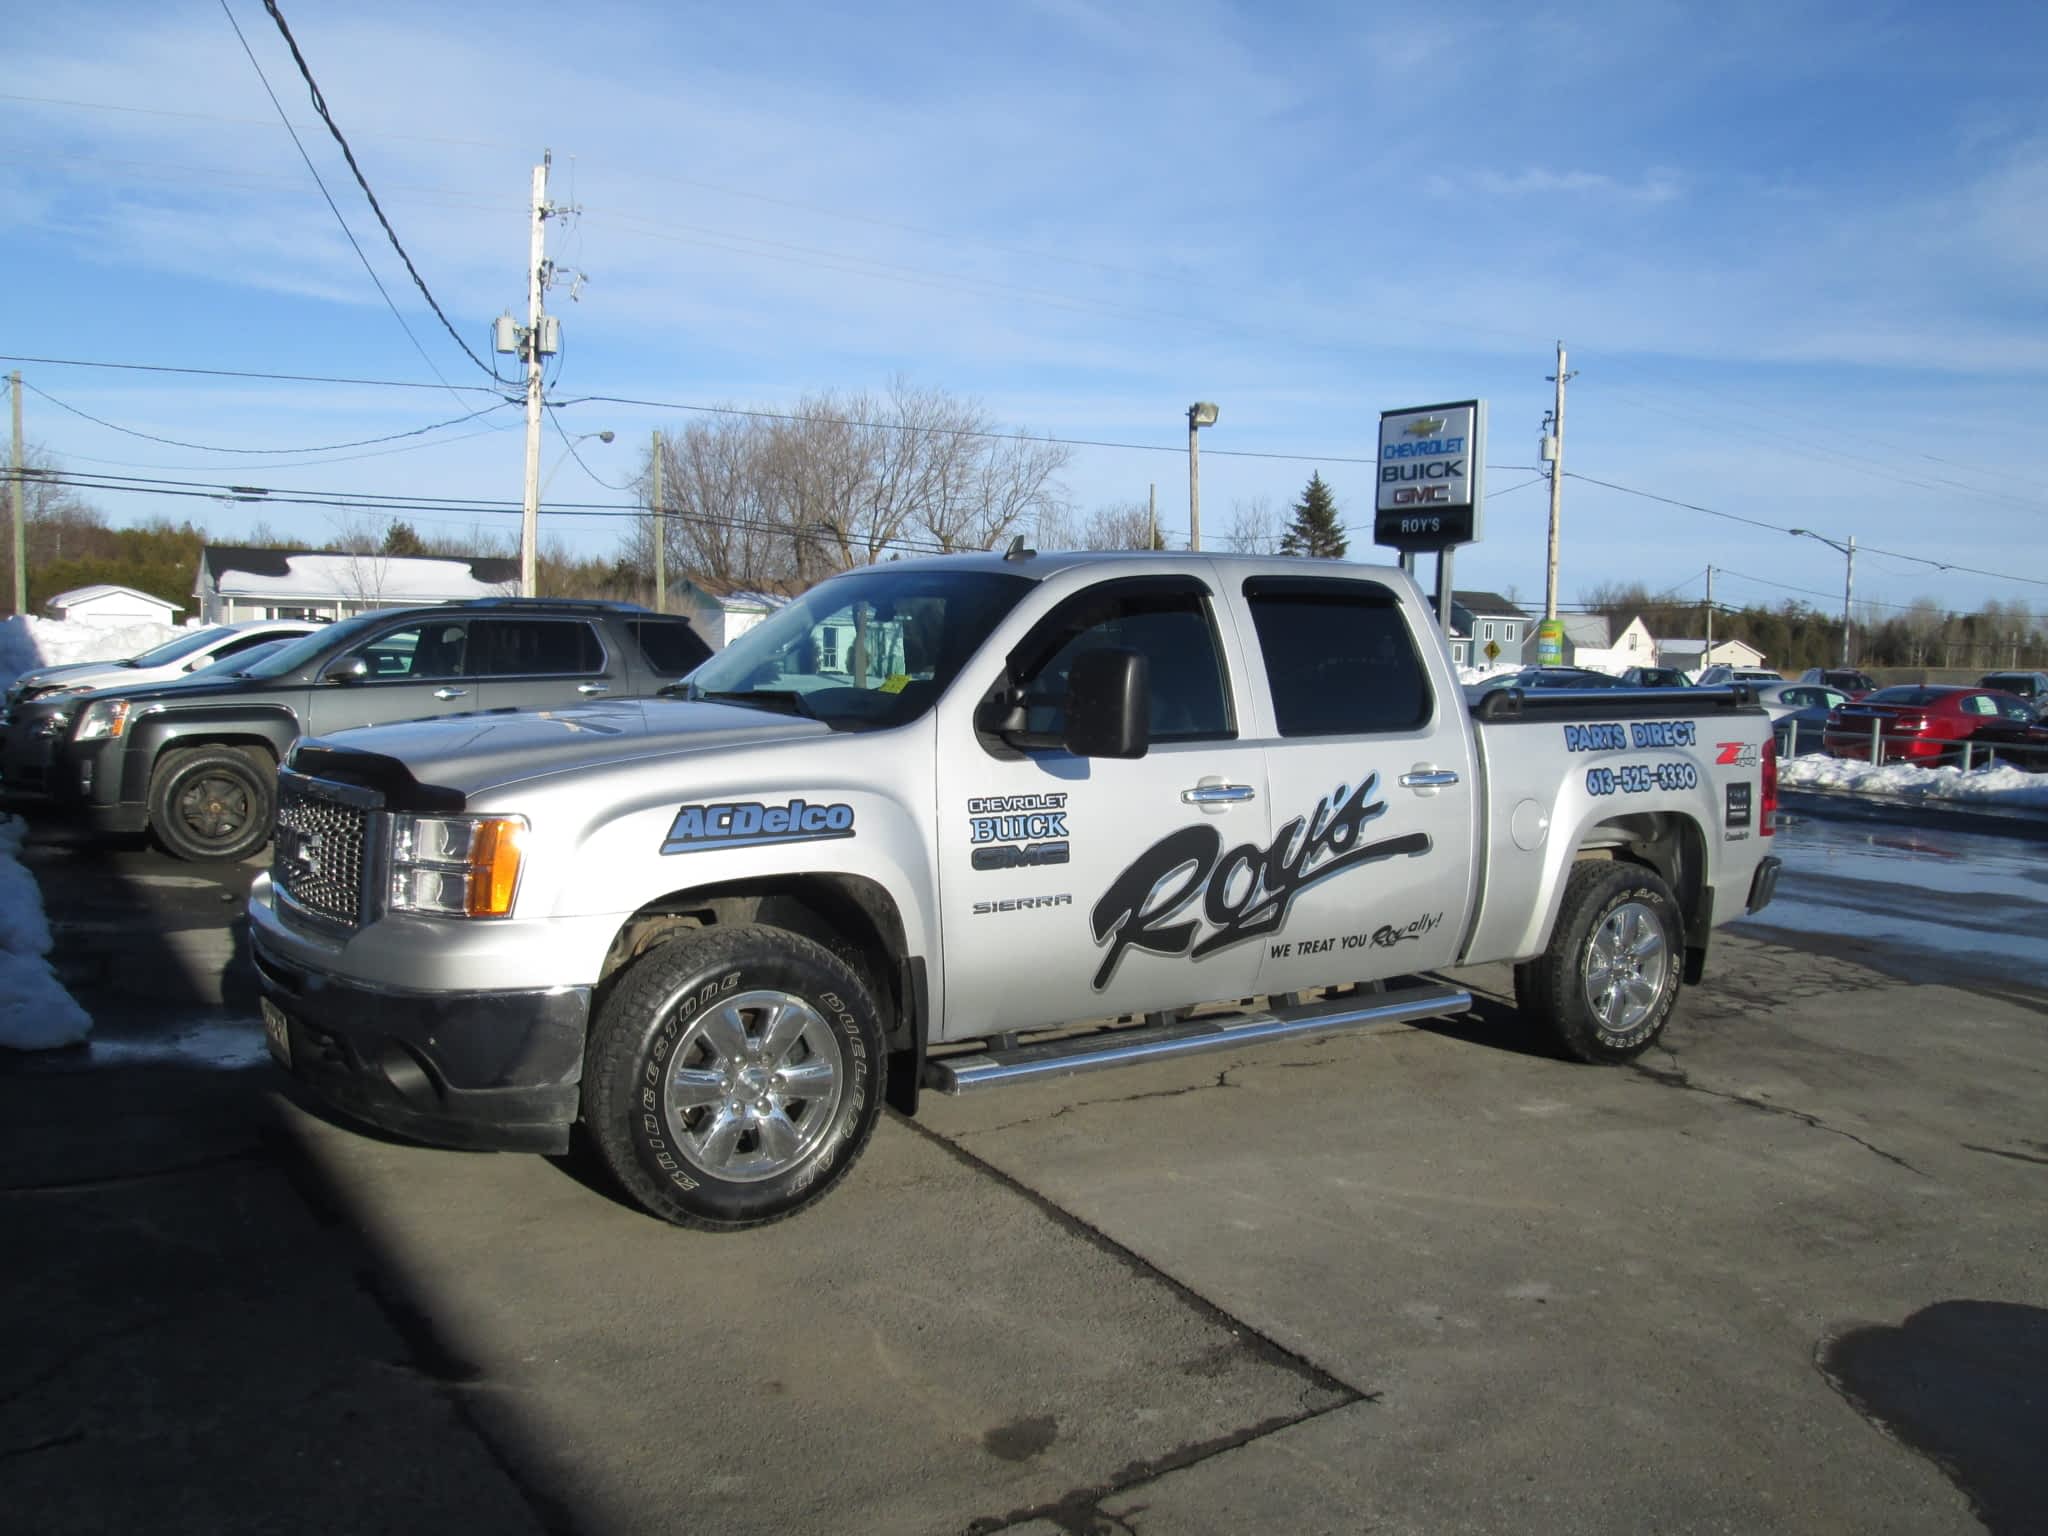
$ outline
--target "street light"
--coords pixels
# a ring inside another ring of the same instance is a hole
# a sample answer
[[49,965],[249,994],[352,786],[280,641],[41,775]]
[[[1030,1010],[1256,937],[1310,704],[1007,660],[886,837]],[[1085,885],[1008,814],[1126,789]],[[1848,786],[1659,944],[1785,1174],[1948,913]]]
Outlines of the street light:
[[1190,550],[1200,550],[1198,432],[1200,428],[1214,425],[1218,418],[1218,407],[1214,402],[1197,402],[1188,407],[1190,480]]
[[1851,606],[1853,595],[1853,579],[1856,548],[1854,536],[1850,536],[1846,544],[1803,528],[1794,528],[1788,531],[1793,535],[1812,538],[1829,546],[1844,554],[1847,561],[1844,598],[1841,664],[1845,669],[1851,665]]
[[594,438],[605,444],[613,443],[616,433],[609,429],[604,429],[567,438],[565,452],[559,457],[543,482],[541,494],[544,496],[548,487],[565,462],[573,455],[574,447],[584,441]]

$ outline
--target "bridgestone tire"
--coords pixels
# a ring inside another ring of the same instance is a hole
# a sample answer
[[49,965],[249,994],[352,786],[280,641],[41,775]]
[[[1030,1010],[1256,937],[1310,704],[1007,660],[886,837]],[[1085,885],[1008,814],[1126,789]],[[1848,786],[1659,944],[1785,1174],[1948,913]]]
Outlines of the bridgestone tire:
[[151,829],[166,852],[186,861],[237,861],[255,853],[271,839],[275,807],[275,768],[267,754],[224,745],[178,749],[165,753],[153,770],[149,803]]
[[1516,968],[1517,1002],[1528,1021],[1547,1029],[1566,1053],[1581,1061],[1603,1064],[1628,1062],[1649,1048],[1661,1033],[1675,1004],[1684,962],[1683,927],[1677,905],[1663,879],[1646,868],[1625,861],[1579,861],[1568,878],[1550,945],[1543,955]]
[[651,1214],[686,1228],[734,1230],[784,1219],[824,1195],[860,1157],[879,1117],[885,1073],[884,1030],[877,1008],[855,972],[821,945],[785,930],[745,924],[663,942],[631,965],[609,993],[590,1033],[582,1095],[582,1115],[588,1140],[627,1197]]

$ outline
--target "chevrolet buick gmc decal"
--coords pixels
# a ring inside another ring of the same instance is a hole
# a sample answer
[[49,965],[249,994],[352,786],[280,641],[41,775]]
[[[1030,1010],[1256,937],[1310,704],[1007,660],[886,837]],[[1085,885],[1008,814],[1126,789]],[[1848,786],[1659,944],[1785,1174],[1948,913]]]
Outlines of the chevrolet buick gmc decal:
[[1065,792],[1042,792],[1016,795],[971,798],[967,802],[973,870],[982,871],[1065,864],[1070,860]]
[[855,810],[846,803],[815,804],[796,797],[777,806],[747,801],[681,806],[660,848],[663,855],[715,849],[850,838],[854,836]]
[[[1196,959],[1279,929],[1295,896],[1308,887],[1364,863],[1428,853],[1432,845],[1427,833],[1411,833],[1370,843],[1361,842],[1366,826],[1386,812],[1385,803],[1375,798],[1378,774],[1367,774],[1354,790],[1341,783],[1307,816],[1290,820],[1265,849],[1246,843],[1224,851],[1221,832],[1213,823],[1198,823],[1166,835],[1124,869],[1092,909],[1094,940],[1109,950],[1091,984],[1105,990],[1125,953],[1132,949]],[[1172,922],[1200,897],[1201,913]]]

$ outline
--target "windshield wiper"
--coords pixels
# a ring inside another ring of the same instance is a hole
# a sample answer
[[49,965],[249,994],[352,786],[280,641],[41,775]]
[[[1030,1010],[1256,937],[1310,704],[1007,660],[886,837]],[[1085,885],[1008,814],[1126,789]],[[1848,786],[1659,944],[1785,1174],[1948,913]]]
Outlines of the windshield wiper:
[[694,685],[685,685],[688,690],[684,696],[691,699],[749,705],[777,712],[816,720],[820,718],[808,703],[801,692],[793,690],[705,690]]

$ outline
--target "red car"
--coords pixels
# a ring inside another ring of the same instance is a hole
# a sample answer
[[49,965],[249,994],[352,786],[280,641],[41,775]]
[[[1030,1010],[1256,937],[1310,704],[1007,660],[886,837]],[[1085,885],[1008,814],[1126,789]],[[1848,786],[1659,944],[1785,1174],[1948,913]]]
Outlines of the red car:
[[2029,770],[2048,768],[2048,727],[2038,723],[2026,701],[2004,692],[1964,686],[1902,685],[1882,689],[1830,711],[1823,733],[1824,750],[1834,757],[1864,759],[1872,757],[1873,729],[1877,730],[1882,760],[1926,764],[1963,761],[1966,742],[1973,767],[1995,758]]

